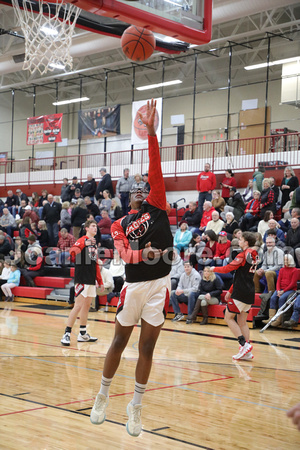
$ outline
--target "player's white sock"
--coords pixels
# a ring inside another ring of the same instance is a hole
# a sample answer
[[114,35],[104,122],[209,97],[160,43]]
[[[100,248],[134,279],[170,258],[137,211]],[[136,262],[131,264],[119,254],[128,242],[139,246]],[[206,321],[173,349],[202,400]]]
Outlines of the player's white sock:
[[99,392],[107,397],[108,395],[109,389],[113,378],[109,379],[103,376],[102,375],[100,391]]
[[130,402],[134,405],[143,403],[142,402],[142,398],[145,392],[147,384],[142,384],[135,382],[134,396],[132,402]]

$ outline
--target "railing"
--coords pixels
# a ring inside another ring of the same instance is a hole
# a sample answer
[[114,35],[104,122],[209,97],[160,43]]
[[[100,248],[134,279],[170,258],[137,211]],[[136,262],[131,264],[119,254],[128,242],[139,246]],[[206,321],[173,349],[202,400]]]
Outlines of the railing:
[[[162,170],[165,177],[176,177],[197,174],[204,169],[204,162],[209,162],[215,173],[224,172],[226,168],[231,168],[238,172],[251,172],[261,164],[276,167],[286,165],[290,165],[296,168],[300,168],[299,150],[300,146],[300,132],[282,135],[274,135],[263,137],[182,145],[178,146],[161,147]],[[98,179],[99,167],[105,167],[113,179],[117,179],[123,175],[123,168],[128,167],[131,174],[147,172],[149,160],[147,148],[95,154],[89,154],[37,159],[4,161],[0,163],[0,183],[4,186],[46,184],[52,184],[61,183],[63,178],[71,179],[76,175],[80,181],[85,181],[88,174],[92,174]]]

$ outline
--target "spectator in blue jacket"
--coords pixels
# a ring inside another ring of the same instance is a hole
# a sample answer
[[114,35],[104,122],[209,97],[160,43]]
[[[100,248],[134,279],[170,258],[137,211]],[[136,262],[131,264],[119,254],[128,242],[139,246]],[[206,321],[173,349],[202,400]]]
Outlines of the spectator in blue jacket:
[[192,232],[188,230],[188,226],[186,222],[182,222],[179,229],[176,232],[174,238],[174,246],[178,251],[179,252],[188,248],[190,242],[192,238]]

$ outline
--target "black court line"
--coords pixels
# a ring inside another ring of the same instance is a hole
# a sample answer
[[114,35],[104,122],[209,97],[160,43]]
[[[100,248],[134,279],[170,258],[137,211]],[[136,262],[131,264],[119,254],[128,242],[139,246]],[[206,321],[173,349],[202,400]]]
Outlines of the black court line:
[[[232,341],[236,341],[236,337],[226,336],[222,336],[214,334],[191,331],[171,329],[162,327],[161,331],[178,333],[181,334],[210,337],[214,338],[227,340]],[[289,349],[300,350],[300,346],[293,346],[284,344],[280,344],[272,343],[264,341],[254,340],[250,339],[252,343],[257,344],[268,346],[272,346],[280,348],[285,348]],[[114,324],[115,322],[114,320],[112,321],[101,319],[88,318],[88,322],[98,322],[103,323]],[[41,313],[47,316],[62,317],[67,317],[69,316],[58,314],[49,313]],[[28,311],[16,310],[19,312],[30,313],[32,311]],[[138,324],[134,326],[141,329],[141,325]],[[4,308],[0,308],[0,310],[2,309]],[[283,339],[286,340],[288,339]]]
[[31,394],[31,392],[27,392],[23,393],[16,394],[12,397],[17,397],[23,395]]
[[168,429],[170,429],[170,427],[166,426],[167,427],[163,427],[151,430],[152,431],[154,432],[163,430]]
[[[166,436],[158,433],[153,430],[147,430],[143,429],[142,431],[146,433],[151,434],[167,439],[177,442],[206,450],[215,450],[215,449],[186,441],[181,439],[175,438],[170,436]],[[49,405],[45,403],[40,402],[27,399],[17,398],[18,400],[33,404],[55,409],[70,413],[82,415],[82,416],[89,417],[89,415],[85,414],[80,411],[72,410],[53,405]],[[115,421],[107,419],[106,418],[106,422],[125,427],[126,425],[120,422]],[[16,397],[8,394],[0,393],[0,396],[16,399]]]

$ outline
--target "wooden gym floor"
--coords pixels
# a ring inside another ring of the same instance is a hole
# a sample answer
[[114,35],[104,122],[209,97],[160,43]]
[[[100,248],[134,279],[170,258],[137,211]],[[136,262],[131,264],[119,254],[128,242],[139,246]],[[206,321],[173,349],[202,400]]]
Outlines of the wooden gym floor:
[[[271,329],[260,335],[259,330],[251,330],[255,360],[232,363],[232,355],[238,352],[238,345],[226,326],[176,323],[166,320],[155,351],[152,371],[143,403],[143,431],[138,438],[130,437],[126,431],[126,405],[132,399],[139,327],[135,328],[111,387],[106,421],[100,426],[92,425],[88,419],[94,398],[99,388],[104,358],[114,333],[114,313],[89,313],[88,331],[99,338],[98,343],[77,343],[76,335],[72,334],[70,347],[62,347],[60,343],[69,310],[18,303],[9,304],[0,302],[0,449],[143,449],[253,449],[300,449],[300,434],[286,416],[286,411],[294,404],[300,402],[300,332]],[[73,332],[79,332],[76,324]]]

